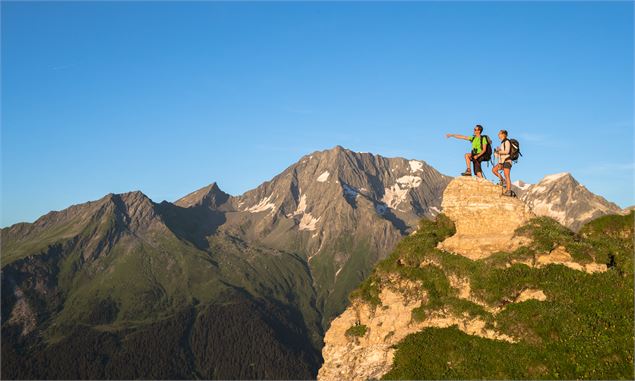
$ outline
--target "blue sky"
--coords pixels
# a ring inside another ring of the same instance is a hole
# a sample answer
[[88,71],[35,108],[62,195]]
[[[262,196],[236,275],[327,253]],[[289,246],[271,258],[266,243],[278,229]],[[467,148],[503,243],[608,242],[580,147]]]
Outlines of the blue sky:
[[524,156],[512,172],[512,178],[534,183],[547,174],[569,171],[587,188],[623,206],[634,204],[633,100],[633,6],[632,2],[590,3],[449,2],[359,3],[80,2],[2,3],[2,226],[33,220],[45,213],[112,193],[141,190],[155,201],[173,200],[215,180],[229,194],[239,194],[266,181],[307,153],[340,145],[353,150],[424,160],[446,174],[456,175],[464,169],[465,141],[445,140],[445,132],[468,134],[478,122],[493,136],[502,128],[521,141]]

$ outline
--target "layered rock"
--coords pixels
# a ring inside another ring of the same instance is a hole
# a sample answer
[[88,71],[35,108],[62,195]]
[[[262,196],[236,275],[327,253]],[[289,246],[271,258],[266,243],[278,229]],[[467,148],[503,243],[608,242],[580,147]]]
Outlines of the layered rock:
[[459,177],[452,180],[444,192],[442,204],[443,213],[455,222],[456,234],[439,244],[440,249],[463,255],[471,259],[481,259],[499,251],[510,251],[527,242],[525,238],[514,236],[514,230],[523,225],[531,219],[534,215],[528,206],[519,199],[502,195],[501,188],[484,179],[473,177]]
[[[394,345],[398,343],[408,335],[430,327],[438,327],[442,328],[454,326],[468,334],[495,340],[515,342],[514,338],[486,327],[486,323],[481,318],[464,315],[455,315],[443,312],[435,313],[420,322],[412,319],[412,311],[427,302],[427,295],[417,282],[394,279],[390,286],[383,287],[379,296],[381,303],[377,307],[358,299],[332,322],[325,336],[325,345],[322,352],[325,361],[318,373],[318,380],[359,380],[378,379],[392,368],[395,351]],[[356,334],[351,334],[351,328],[364,327]]]

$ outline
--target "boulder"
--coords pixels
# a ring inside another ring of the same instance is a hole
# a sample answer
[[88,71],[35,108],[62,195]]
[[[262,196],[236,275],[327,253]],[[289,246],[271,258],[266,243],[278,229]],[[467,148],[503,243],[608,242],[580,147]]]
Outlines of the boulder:
[[440,249],[462,255],[474,260],[485,258],[498,251],[513,251],[518,247],[528,243],[528,239],[524,237],[517,237],[513,234],[517,228],[525,224],[535,216],[527,205],[519,199],[514,197],[502,196],[503,189],[487,180],[476,177],[461,176],[452,180],[444,191],[442,205],[442,212],[450,218],[456,225],[456,234],[448,238],[439,244]]

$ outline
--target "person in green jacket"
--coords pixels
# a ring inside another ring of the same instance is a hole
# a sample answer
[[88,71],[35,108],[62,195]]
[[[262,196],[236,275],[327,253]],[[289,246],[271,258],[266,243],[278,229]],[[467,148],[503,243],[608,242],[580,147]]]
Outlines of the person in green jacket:
[[487,139],[482,138],[483,127],[478,124],[474,127],[474,135],[470,136],[467,136],[455,134],[446,134],[446,138],[454,137],[458,139],[469,140],[472,144],[472,148],[471,152],[465,154],[465,159],[467,168],[465,172],[461,173],[461,175],[468,176],[472,176],[471,163],[474,163],[474,173],[479,177],[483,177],[481,166],[482,156],[485,152],[487,148]]

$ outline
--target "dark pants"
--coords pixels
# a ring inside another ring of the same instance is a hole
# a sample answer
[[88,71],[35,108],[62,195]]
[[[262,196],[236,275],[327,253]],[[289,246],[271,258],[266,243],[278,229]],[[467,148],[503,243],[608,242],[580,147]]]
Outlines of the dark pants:
[[471,161],[472,161],[474,168],[474,174],[476,174],[480,172],[482,172],[481,163],[483,160],[482,156],[477,159],[474,159],[473,156]]

